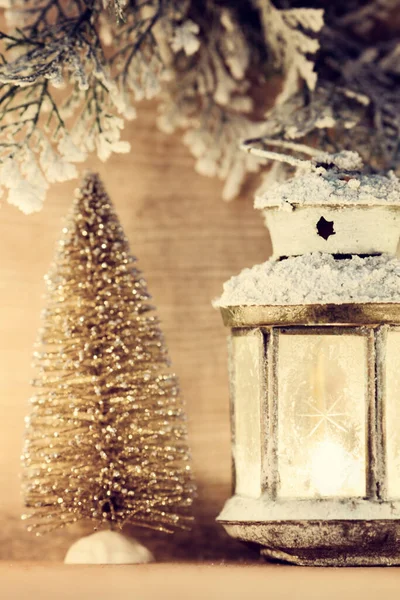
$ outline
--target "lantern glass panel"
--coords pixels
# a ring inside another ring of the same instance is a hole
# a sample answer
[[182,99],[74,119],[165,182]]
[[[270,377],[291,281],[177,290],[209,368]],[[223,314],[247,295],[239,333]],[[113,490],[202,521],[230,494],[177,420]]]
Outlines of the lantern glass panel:
[[400,394],[400,331],[396,330],[387,332],[386,345],[385,378],[386,412],[386,428],[387,450],[386,466],[387,470],[387,490],[389,498],[400,498]]
[[311,334],[291,333],[287,330],[279,335],[277,368],[278,386],[278,413],[277,446],[279,480],[278,497],[363,497],[366,493],[366,454],[368,387],[368,346],[366,336],[360,335]]
[[264,358],[263,351],[263,336],[260,330],[242,334],[232,336],[233,379],[234,409],[233,423],[234,433],[234,453],[236,488],[236,493],[247,496],[258,497],[261,492],[261,415],[262,395],[264,387],[262,366]]

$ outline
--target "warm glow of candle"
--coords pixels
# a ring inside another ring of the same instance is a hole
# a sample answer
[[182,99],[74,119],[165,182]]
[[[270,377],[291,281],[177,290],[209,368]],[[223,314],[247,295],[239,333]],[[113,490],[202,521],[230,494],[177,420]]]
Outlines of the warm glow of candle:
[[[340,412],[336,412],[330,408],[330,397],[332,390],[329,385],[327,378],[329,371],[329,365],[326,354],[318,350],[310,369],[310,376],[313,404],[317,418],[317,424],[321,423],[318,432],[326,438],[312,445],[310,455],[311,466],[310,473],[310,481],[317,494],[324,496],[335,495],[343,488],[348,470],[348,455],[342,445],[331,439],[328,433],[330,425],[335,424],[334,427],[340,427],[344,431],[343,425],[338,423],[335,419],[344,417]],[[320,341],[320,348],[323,348],[323,341]]]
[[330,439],[326,439],[313,447],[311,451],[311,462],[310,477],[313,488],[322,496],[329,496],[337,494],[343,487],[351,468],[351,461],[347,453],[342,446]]
[[279,496],[284,497],[318,498],[323,497],[361,497],[365,496],[366,384],[367,379],[366,342],[361,336],[339,335],[294,335],[286,334],[279,337],[278,416],[278,446]]

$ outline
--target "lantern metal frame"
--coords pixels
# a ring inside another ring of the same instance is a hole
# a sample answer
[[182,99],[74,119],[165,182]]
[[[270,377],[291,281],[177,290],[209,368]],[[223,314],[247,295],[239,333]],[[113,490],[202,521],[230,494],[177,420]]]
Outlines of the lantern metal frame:
[[[239,336],[260,336],[261,352],[259,368],[262,372],[261,391],[260,455],[261,459],[260,486],[262,502],[266,508],[263,517],[255,520],[245,514],[255,515],[251,508],[260,503],[260,498],[246,498],[236,495],[235,459],[233,457],[233,495],[217,519],[230,535],[244,541],[256,543],[261,546],[261,553],[268,558],[303,565],[337,566],[360,565],[400,565],[400,500],[390,499],[387,492],[385,409],[386,403],[384,361],[386,335],[388,331],[400,331],[400,303],[365,303],[356,304],[240,306],[220,307],[225,325],[231,328],[232,338]],[[278,488],[277,420],[278,416],[278,373],[277,364],[279,337],[288,333],[307,335],[351,335],[364,336],[367,341],[366,353],[367,361],[366,455],[365,459],[366,497],[341,497],[310,499],[295,498],[285,499],[279,497]],[[235,389],[231,381],[231,411],[232,443],[235,448]],[[362,517],[366,505],[370,511],[368,519]],[[237,507],[232,520],[232,505]],[[289,510],[296,502],[296,511]],[[332,510],[338,515],[332,518]],[[324,506],[328,516],[324,517]]]

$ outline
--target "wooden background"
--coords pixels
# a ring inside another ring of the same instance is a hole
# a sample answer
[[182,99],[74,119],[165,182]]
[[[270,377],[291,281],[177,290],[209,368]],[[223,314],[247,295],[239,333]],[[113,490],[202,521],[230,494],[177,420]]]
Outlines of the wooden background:
[[[150,103],[139,107],[139,118],[128,127],[124,137],[132,142],[132,152],[128,155],[117,155],[104,165],[93,160],[89,166],[99,171],[114,202],[131,245],[132,253],[137,256],[160,316],[175,371],[179,376],[188,411],[191,444],[199,493],[195,509],[197,520],[192,533],[172,536],[135,531],[135,535],[146,540],[160,560],[183,559],[247,559],[253,556],[244,546],[227,538],[214,520],[230,492],[230,461],[226,333],[220,316],[211,306],[211,299],[219,294],[224,281],[243,268],[265,260],[270,252],[269,237],[260,217],[252,208],[254,181],[246,186],[241,197],[229,204],[221,200],[222,185],[218,181],[201,177],[194,172],[194,161],[178,136],[165,136],[154,127],[156,108]],[[30,389],[32,347],[37,332],[44,291],[43,276],[48,268],[64,217],[70,205],[77,182],[53,185],[42,212],[27,217],[4,202],[1,209],[0,238],[1,341],[0,346],[1,383],[0,410],[0,559],[17,560],[61,560],[70,542],[77,538],[81,530],[90,531],[87,525],[57,532],[38,538],[26,531],[20,517],[22,509],[20,497],[19,458]]]

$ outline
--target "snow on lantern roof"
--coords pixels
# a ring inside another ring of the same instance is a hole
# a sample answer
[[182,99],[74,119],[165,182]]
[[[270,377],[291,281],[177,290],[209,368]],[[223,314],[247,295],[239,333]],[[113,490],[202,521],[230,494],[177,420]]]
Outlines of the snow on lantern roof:
[[214,307],[278,305],[364,303],[400,303],[400,259],[388,254],[366,257],[353,256],[349,259],[336,260],[331,254],[312,253],[277,261],[273,260],[245,269],[238,275],[225,282],[222,296],[214,301]]
[[262,209],[279,208],[285,210],[291,210],[298,206],[353,206],[357,205],[366,206],[400,206],[400,181],[393,172],[387,175],[367,174],[362,172],[362,163],[358,154],[353,152],[341,152],[335,155],[322,154],[309,161],[301,161],[300,169],[293,178],[285,182],[274,183],[263,193],[256,197],[254,205],[256,209]]

